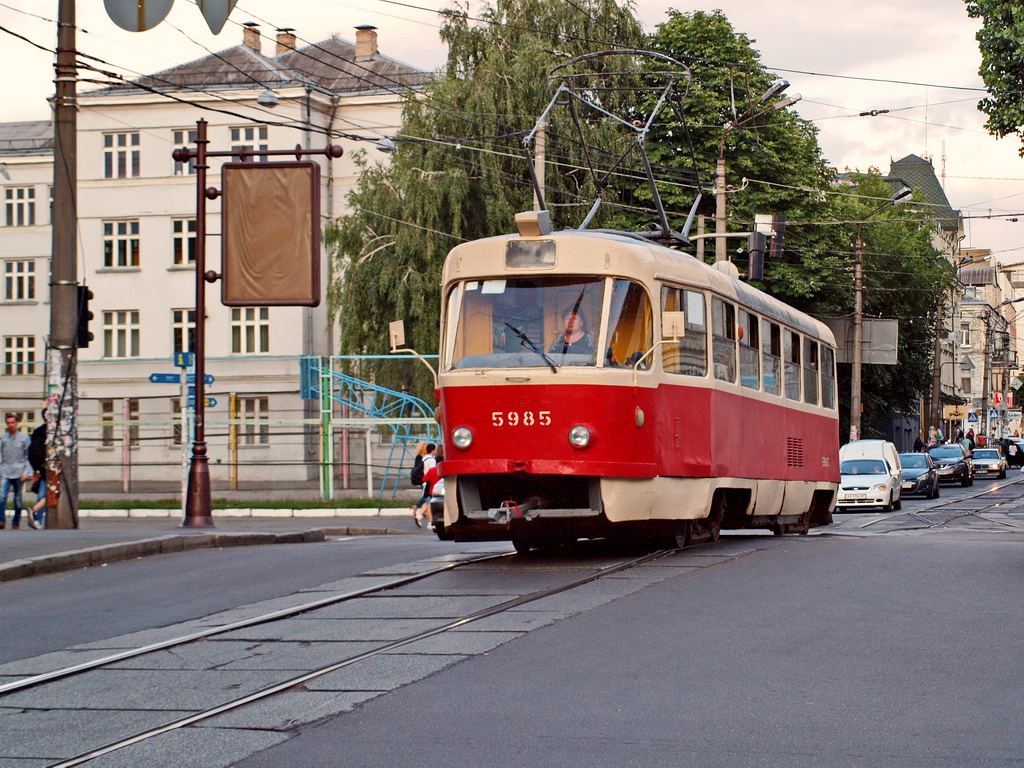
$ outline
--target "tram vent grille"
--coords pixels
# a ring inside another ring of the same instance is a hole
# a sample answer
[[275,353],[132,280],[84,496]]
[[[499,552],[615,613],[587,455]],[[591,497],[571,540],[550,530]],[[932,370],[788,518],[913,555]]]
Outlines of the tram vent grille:
[[804,467],[804,446],[802,438],[789,437],[787,440],[787,466],[794,467]]

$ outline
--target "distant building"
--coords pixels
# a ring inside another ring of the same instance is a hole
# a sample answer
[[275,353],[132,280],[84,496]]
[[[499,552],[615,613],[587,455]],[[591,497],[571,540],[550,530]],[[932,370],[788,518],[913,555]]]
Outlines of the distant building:
[[[179,385],[150,383],[152,373],[173,373],[172,355],[189,349],[195,323],[195,168],[172,159],[172,150],[194,141],[197,119],[208,121],[209,150],[323,148],[330,142],[345,148],[340,160],[318,156],[322,171],[321,218],[325,223],[346,211],[346,195],[356,184],[359,170],[353,157],[362,149],[375,156],[374,142],[399,130],[403,93],[426,86],[430,74],[380,54],[375,27],[357,27],[355,44],[336,37],[299,48],[293,30],[278,30],[268,52],[257,25],[248,24],[241,45],[126,83],[78,94],[78,276],[91,289],[94,342],[79,352],[80,456],[82,487],[122,483],[128,462],[133,480],[167,480],[168,464],[181,459],[181,430],[170,423],[178,416],[184,391]],[[248,457],[260,457],[259,477],[269,481],[305,480],[312,470],[304,462],[317,459],[315,436],[295,422],[305,416],[298,395],[300,354],[328,355],[336,350],[337,331],[330,322],[326,299],[329,271],[325,253],[321,265],[323,295],[319,307],[225,307],[219,302],[220,284],[208,285],[207,372],[216,378],[206,391],[218,404],[207,411],[211,477],[216,482],[229,478],[228,463],[244,467]],[[45,340],[49,329],[49,269],[53,155],[52,127],[48,122],[0,123],[0,179],[5,207],[0,223],[0,258],[4,279],[0,305],[0,341],[3,347],[0,392],[3,411],[19,412],[29,423],[38,418],[44,391]],[[208,209],[207,269],[219,269],[219,202],[211,200]],[[219,186],[220,158],[210,164],[209,185]],[[245,423],[217,426],[230,411]]]

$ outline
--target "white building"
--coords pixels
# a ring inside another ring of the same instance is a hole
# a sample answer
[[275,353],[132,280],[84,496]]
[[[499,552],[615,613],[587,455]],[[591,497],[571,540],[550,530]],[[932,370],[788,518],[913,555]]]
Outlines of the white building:
[[[378,156],[373,143],[399,130],[402,92],[424,86],[429,74],[379,54],[374,27],[357,27],[355,45],[337,38],[298,48],[292,30],[279,30],[264,53],[258,26],[247,25],[241,45],[130,83],[78,94],[78,280],[92,291],[92,344],[79,351],[80,481],[83,489],[125,486],[127,481],[175,481],[182,454],[180,428],[174,425],[183,391],[180,385],[151,383],[150,374],[179,372],[172,364],[174,353],[187,350],[195,318],[195,232],[196,186],[193,166],[172,160],[172,150],[194,141],[197,119],[208,121],[209,150],[320,148],[339,143],[346,153],[338,160],[314,155],[322,168],[321,215],[324,222],[344,213],[346,196],[358,178],[354,155],[362,149]],[[239,481],[290,482],[315,477],[317,437],[297,421],[312,412],[299,398],[299,355],[331,355],[336,342],[327,311],[328,264],[324,255],[321,265],[322,300],[318,307],[226,307],[220,304],[220,283],[207,286],[206,371],[216,378],[205,393],[218,403],[206,410],[211,476],[214,484],[232,479],[228,465],[235,465]],[[2,411],[21,413],[29,424],[37,419],[44,392],[45,341],[49,328],[48,261],[51,250],[50,206],[53,172],[52,125],[35,122],[0,124],[0,177],[6,209],[0,223],[0,253],[4,278],[0,307],[0,336],[4,355],[0,378]],[[208,203],[207,269],[219,271],[219,202]],[[210,163],[208,186],[219,187],[221,158]],[[231,409],[250,422],[231,428],[225,423]]]

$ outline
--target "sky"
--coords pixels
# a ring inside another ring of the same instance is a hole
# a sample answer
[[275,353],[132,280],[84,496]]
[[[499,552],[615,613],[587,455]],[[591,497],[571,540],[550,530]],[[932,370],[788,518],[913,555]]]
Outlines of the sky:
[[[751,37],[765,67],[792,83],[787,94],[800,93],[804,98],[791,109],[820,128],[819,142],[827,162],[840,170],[889,169],[889,162],[913,154],[931,159],[952,206],[965,215],[965,248],[990,248],[1003,263],[1024,262],[1024,160],[1018,154],[1020,140],[1013,136],[1000,140],[988,134],[976,102],[985,95],[979,72],[980,56],[975,35],[981,22],[968,18],[963,0],[692,0],[666,4],[660,0],[636,0],[635,10],[646,31],[654,31],[670,7],[682,12],[722,10],[737,31]],[[371,24],[377,27],[381,52],[413,66],[432,70],[444,65],[446,50],[439,37],[438,10],[450,6],[443,0],[304,0],[284,4],[278,0],[240,0],[220,35],[212,35],[193,0],[177,0],[164,23],[143,33],[124,32],[108,18],[99,0],[78,2],[79,50],[106,63],[96,65],[132,77],[159,71],[241,43],[240,23],[255,20],[269,38],[277,27],[293,27],[300,41],[317,42],[334,34],[354,42],[356,25]],[[7,72],[0,122],[47,119],[53,86],[52,55],[4,31],[14,32],[51,51],[55,47],[57,0],[0,0],[0,71]],[[876,109],[879,115],[859,116]]]

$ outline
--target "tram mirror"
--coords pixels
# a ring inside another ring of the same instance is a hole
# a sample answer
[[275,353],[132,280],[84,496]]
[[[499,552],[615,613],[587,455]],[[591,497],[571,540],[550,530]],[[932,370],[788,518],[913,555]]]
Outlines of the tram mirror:
[[389,329],[390,347],[393,352],[405,345],[405,340],[404,321],[400,320],[396,320],[389,324]]
[[677,339],[685,335],[685,313],[681,311],[666,311],[662,313],[662,339]]

